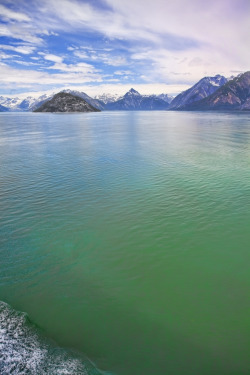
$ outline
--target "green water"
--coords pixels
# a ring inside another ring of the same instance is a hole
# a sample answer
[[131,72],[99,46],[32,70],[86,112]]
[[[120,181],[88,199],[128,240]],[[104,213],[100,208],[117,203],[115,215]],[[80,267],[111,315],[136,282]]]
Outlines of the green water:
[[118,375],[249,375],[249,288],[250,206],[250,114],[163,112],[105,112],[89,114],[0,114],[0,300],[7,302],[15,309],[27,312],[32,321],[61,346],[74,349],[86,355],[100,368]]

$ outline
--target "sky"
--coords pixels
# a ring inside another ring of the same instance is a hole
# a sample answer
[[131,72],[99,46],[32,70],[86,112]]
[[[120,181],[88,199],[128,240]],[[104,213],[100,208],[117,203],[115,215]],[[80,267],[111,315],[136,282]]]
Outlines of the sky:
[[16,96],[70,88],[83,91],[92,96],[107,92],[122,95],[132,87],[143,94],[156,94],[165,93],[175,95],[191,86],[204,76],[212,76],[220,74],[230,77],[250,69],[250,0],[67,0],[0,0],[0,95]]

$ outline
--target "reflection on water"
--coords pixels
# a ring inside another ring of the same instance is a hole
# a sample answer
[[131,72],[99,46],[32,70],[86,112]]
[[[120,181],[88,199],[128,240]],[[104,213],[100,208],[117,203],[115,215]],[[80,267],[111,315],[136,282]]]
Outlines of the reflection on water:
[[250,177],[250,116],[246,113],[105,112],[86,114],[0,114],[0,255],[0,299],[10,303],[15,309],[26,311],[34,322],[62,346],[73,348],[85,353],[101,368],[123,375],[176,375],[247,374],[247,342],[249,322],[247,308],[249,281],[248,272]]

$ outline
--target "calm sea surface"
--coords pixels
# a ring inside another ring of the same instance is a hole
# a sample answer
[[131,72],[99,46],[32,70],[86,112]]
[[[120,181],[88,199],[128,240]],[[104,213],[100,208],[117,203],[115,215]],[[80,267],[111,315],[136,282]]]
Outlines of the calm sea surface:
[[12,368],[15,374],[99,374],[88,358],[100,369],[116,375],[249,375],[249,302],[250,194],[250,113],[105,112],[87,114],[0,114],[0,301],[0,373],[9,374]]

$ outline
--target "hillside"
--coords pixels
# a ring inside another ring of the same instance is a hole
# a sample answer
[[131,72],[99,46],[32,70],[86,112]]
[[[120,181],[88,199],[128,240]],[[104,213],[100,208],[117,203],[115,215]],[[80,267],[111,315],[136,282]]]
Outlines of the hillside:
[[77,96],[75,96],[71,94],[63,92],[61,92],[53,96],[53,98],[47,101],[38,108],[33,111],[34,112],[99,112],[100,110],[92,106],[83,99]]
[[228,81],[224,76],[217,75],[214,77],[205,77],[203,78],[193,86],[187,90],[181,93],[174,98],[170,104],[169,109],[172,110],[179,110],[192,103],[203,99],[212,94],[216,91],[223,85]]
[[240,75],[229,81],[224,85],[218,89],[215,93],[204,99],[197,102],[184,107],[184,109],[189,110],[250,110],[250,71]]

